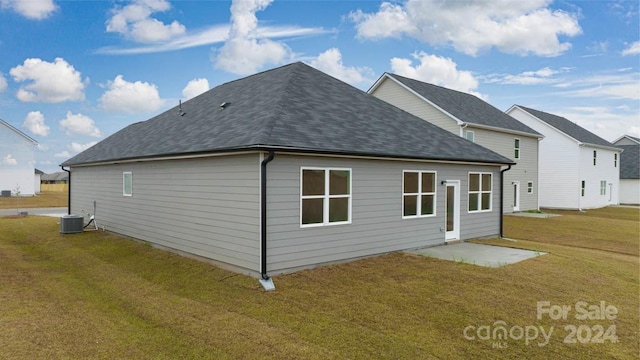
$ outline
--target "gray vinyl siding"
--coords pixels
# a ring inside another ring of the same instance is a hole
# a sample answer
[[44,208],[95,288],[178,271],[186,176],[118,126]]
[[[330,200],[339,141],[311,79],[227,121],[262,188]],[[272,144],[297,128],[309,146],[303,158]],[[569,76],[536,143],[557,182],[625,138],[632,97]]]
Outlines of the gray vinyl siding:
[[[536,210],[539,208],[538,203],[538,150],[539,142],[538,138],[495,131],[470,126],[466,128],[475,132],[475,142],[512,160],[517,163],[510,168],[510,170],[505,172],[504,187],[504,212],[509,213],[513,212],[514,195],[513,186],[513,182],[518,181],[520,184],[520,207],[519,211]],[[514,141],[516,138],[520,139],[520,158],[515,160]],[[527,193],[527,182],[533,182],[533,194]]]
[[[191,159],[144,162],[72,168],[71,209],[73,213],[80,214],[84,211],[93,212],[93,200],[97,202],[96,217],[100,226],[105,226],[107,230],[167,247],[204,257],[252,271],[259,271],[260,237],[259,208],[259,154],[253,154]],[[132,197],[123,196],[123,172],[132,172]]]
[[[445,243],[444,222],[444,186],[439,183],[443,180],[460,180],[460,207],[461,239],[499,235],[499,210],[497,205],[499,200],[499,167],[376,160],[331,158],[278,154],[268,167],[268,249],[267,268],[270,273],[286,272],[300,268],[389,252],[441,244]],[[350,168],[352,179],[352,224],[300,228],[300,167],[323,167]],[[437,171],[436,216],[402,220],[402,178],[403,170]],[[484,171],[493,173],[493,208],[491,212],[468,213],[468,171]]]
[[457,135],[460,135],[460,129],[455,120],[442,112],[442,111],[431,105],[394,81],[386,78],[371,94],[399,108],[423,119],[431,123]]

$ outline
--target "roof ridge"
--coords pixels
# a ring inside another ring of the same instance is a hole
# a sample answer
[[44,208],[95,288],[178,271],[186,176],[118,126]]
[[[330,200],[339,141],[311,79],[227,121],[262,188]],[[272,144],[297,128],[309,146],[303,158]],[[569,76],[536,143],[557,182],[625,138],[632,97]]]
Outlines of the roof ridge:
[[472,96],[481,100],[479,97],[467,92],[462,91],[454,89],[448,88],[447,87],[431,83],[400,75],[393,73],[386,73],[392,76],[396,76],[405,79],[418,82],[421,83],[431,86],[439,88],[444,90],[458,93],[464,95],[468,96]]
[[279,97],[273,102],[273,106],[264,120],[265,124],[260,132],[257,133],[255,137],[255,145],[264,145],[270,143],[271,135],[280,118],[279,116],[283,111],[285,106],[284,101],[289,93],[289,88],[291,85],[295,74],[299,73],[300,65],[305,65],[301,62],[296,62],[274,69],[269,70],[269,71],[291,67],[291,68],[286,74],[287,78],[281,88]]

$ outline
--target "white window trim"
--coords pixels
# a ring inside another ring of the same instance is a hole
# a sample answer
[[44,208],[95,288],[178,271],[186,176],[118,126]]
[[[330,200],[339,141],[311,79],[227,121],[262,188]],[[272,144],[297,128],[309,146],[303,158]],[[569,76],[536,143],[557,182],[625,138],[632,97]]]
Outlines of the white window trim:
[[[518,160],[519,159],[521,158],[521,142],[520,138],[514,138],[514,159]],[[515,151],[517,150],[518,157],[515,157]],[[516,140],[518,145],[516,148]]]
[[[467,179],[468,183],[467,184],[467,201],[468,199],[467,208],[467,213],[480,213],[489,212],[493,211],[493,173],[489,172],[469,172]],[[470,176],[473,174],[479,174],[479,191],[470,191]],[[491,176],[491,191],[482,191],[482,175],[487,174]],[[478,193],[478,210],[469,210],[470,195],[473,193]],[[482,193],[490,193],[489,200],[489,209],[482,209]]]
[[[435,217],[437,214],[437,187],[438,183],[437,178],[437,171],[421,170],[403,170],[402,175],[402,200],[401,215],[402,219],[410,219],[431,217]],[[418,193],[405,193],[404,190],[405,173],[418,173]],[[404,216],[404,198],[408,195],[418,195],[417,206],[417,215]],[[427,173],[434,174],[434,192],[430,193],[422,193],[422,173]],[[421,210],[422,200],[421,202],[422,195],[434,195],[433,202],[434,213],[422,215]]]
[[602,196],[606,196],[606,190],[607,184],[606,180],[601,180],[600,183],[600,195]]
[[[475,143],[475,132],[471,130],[466,130],[465,134],[465,138],[470,141]],[[471,139],[469,139],[469,135],[471,135]]]
[[[133,190],[133,181],[132,172],[130,171],[128,172],[123,172],[123,196],[130,197],[132,196]],[[130,187],[131,189],[130,193],[126,193],[126,175],[130,175],[131,185]]]
[[[352,223],[352,197],[353,193],[352,182],[352,175],[353,173],[351,168],[318,167],[300,167],[300,198],[299,205],[300,209],[299,218],[300,228],[309,228],[325,226],[343,225]],[[320,170],[324,171],[325,177],[325,186],[324,195],[302,195],[303,187],[303,170]],[[323,223],[302,224],[303,199],[323,199]],[[349,171],[349,195],[329,195],[329,187],[330,171]],[[332,198],[348,198],[348,220],[339,222],[329,222],[329,200]]]
[[528,183],[527,181],[527,194],[532,194],[534,193],[533,188],[533,181],[529,181]]

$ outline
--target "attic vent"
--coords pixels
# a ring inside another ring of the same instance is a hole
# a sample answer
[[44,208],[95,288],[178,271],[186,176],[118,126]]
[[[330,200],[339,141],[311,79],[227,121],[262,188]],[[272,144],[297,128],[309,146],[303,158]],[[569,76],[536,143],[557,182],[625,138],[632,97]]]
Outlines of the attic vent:
[[219,110],[222,110],[229,106],[232,103],[226,102],[224,102],[220,104]]

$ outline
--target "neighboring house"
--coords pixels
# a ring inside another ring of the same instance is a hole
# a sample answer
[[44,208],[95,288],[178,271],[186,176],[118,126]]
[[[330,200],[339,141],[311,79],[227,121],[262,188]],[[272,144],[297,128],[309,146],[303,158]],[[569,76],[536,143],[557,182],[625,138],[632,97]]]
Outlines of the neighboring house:
[[640,138],[625,135],[613,142],[614,145],[623,149],[623,151],[620,155],[620,194],[619,198],[620,204],[635,205],[640,205]]
[[[507,158],[449,133],[303,63],[295,63],[220,85],[149,120],[130,125],[62,164],[70,173],[71,212],[78,214],[96,205],[97,222],[108,230],[208,259],[235,270],[268,278],[267,274],[280,273],[394,251],[444,244],[448,240],[500,235],[500,168],[512,162]],[[478,210],[467,211],[469,199]]]
[[43,191],[60,192],[64,192],[68,191],[69,174],[65,171],[55,172],[56,173],[46,174],[42,175],[41,179],[42,183],[41,187]]
[[33,139],[14,127],[8,123],[0,119],[0,191],[10,191],[15,195],[17,191],[22,196],[31,196],[35,195],[34,179],[35,175],[35,153],[38,143]]
[[539,209],[538,198],[538,143],[542,135],[529,127],[515,120],[476,96],[393,74],[385,73],[376,82],[368,92],[377,97],[450,132],[465,138],[513,160],[514,164],[504,175],[504,204],[503,211],[507,213]]
[[620,149],[603,139],[563,117],[518,105],[513,105],[506,113],[546,136],[540,143],[540,206],[551,208],[580,209],[596,208],[619,203],[619,177],[620,169],[619,165]]
[[44,173],[44,172],[36,168],[35,167],[34,174],[35,172],[34,181],[34,189],[35,193],[40,193],[41,191],[41,177]]

